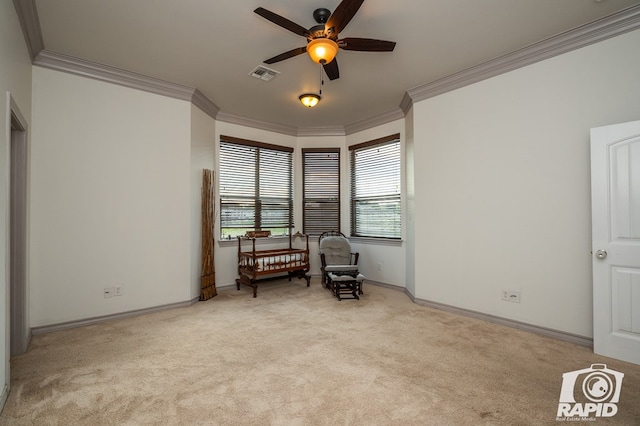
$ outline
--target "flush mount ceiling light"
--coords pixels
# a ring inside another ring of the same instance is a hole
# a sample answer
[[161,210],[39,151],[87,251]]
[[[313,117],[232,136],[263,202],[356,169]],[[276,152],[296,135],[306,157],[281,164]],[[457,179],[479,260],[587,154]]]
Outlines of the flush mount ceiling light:
[[322,76],[322,64],[320,67],[320,74],[319,89],[318,94],[312,93],[305,93],[299,96],[299,100],[300,100],[302,104],[308,108],[311,108],[317,105],[321,99],[322,91],[322,87],[324,83]]
[[309,42],[307,46],[307,52],[311,59],[315,62],[321,64],[327,64],[333,61],[338,51],[339,46],[336,42],[328,38],[317,38]]
[[299,96],[299,99],[303,105],[309,108],[316,106],[321,99],[321,96],[311,93],[307,93]]

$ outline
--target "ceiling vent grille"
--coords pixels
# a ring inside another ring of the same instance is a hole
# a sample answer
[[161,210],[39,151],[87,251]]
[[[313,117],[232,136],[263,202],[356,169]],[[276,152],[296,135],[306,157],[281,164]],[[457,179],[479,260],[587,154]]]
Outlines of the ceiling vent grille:
[[251,76],[265,81],[269,81],[281,73],[279,72],[261,65],[259,65],[252,71],[250,73]]

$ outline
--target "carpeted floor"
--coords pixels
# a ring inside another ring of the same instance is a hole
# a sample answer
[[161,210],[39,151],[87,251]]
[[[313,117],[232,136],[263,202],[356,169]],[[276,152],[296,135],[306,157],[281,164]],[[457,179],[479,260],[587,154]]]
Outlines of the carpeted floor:
[[12,360],[12,390],[0,420],[1,425],[447,425],[484,424],[524,425],[555,424],[563,373],[586,368],[598,362],[625,374],[617,414],[611,418],[597,418],[596,423],[640,425],[640,366],[595,356],[589,348],[413,304],[403,292],[365,284],[363,299],[338,301],[314,279],[309,289],[302,281],[268,283],[260,287],[255,300],[248,289],[223,288],[214,299],[187,307],[35,336],[27,353]]

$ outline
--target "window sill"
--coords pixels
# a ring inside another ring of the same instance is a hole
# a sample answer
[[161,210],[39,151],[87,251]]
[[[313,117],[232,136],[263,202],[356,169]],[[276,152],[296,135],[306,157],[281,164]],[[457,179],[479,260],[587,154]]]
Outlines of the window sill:
[[[274,244],[278,244],[287,243],[288,245],[289,237],[287,236],[272,236],[268,237],[256,238],[256,246]],[[238,247],[238,239],[236,238],[231,239],[217,240],[219,247]],[[244,244],[250,244],[249,240],[245,240]],[[292,241],[295,242],[296,238]]]
[[353,237],[348,237],[349,241],[353,243],[360,244],[376,245],[391,246],[401,247],[404,243],[402,239],[377,238],[371,237],[355,237],[351,236]]

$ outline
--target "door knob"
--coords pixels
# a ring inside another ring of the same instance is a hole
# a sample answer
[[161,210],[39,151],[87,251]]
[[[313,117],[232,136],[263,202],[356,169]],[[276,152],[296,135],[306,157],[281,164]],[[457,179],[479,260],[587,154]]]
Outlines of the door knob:
[[605,259],[607,256],[607,252],[604,250],[597,250],[596,253],[596,257],[599,259]]

